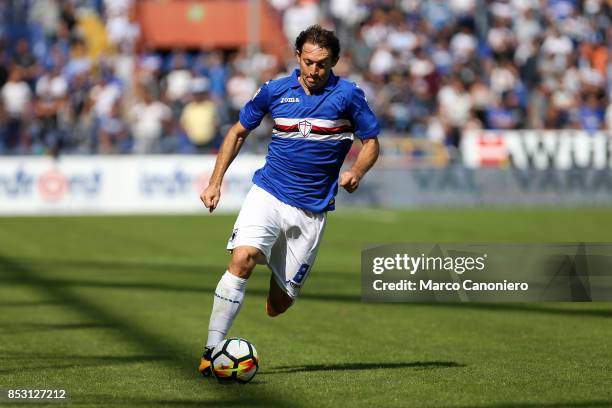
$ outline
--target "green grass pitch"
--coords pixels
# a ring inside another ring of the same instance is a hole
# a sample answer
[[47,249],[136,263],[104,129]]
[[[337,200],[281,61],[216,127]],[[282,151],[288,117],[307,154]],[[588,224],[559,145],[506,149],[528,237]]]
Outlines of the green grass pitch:
[[263,312],[270,272],[259,266],[249,282],[246,300],[230,334],[247,338],[255,344],[261,357],[261,370],[251,384],[220,385],[200,377],[195,368],[206,335],[213,290],[229,259],[224,249],[235,215],[98,217],[0,218],[0,388],[64,388],[70,393],[70,406],[133,406],[442,407],[612,407],[612,303],[463,304],[368,304],[360,302],[359,253],[363,244],[404,241],[515,242],[612,241],[612,209],[595,209],[433,210],[429,211],[341,210],[331,214],[319,257],[297,304],[283,316],[271,320]]

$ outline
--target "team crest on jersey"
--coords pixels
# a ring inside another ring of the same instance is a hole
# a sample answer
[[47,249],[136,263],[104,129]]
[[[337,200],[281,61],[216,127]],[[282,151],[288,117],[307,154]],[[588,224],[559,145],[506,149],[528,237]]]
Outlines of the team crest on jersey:
[[299,122],[298,125],[299,130],[302,135],[302,136],[307,137],[310,133],[312,128],[312,124],[309,122],[305,120]]

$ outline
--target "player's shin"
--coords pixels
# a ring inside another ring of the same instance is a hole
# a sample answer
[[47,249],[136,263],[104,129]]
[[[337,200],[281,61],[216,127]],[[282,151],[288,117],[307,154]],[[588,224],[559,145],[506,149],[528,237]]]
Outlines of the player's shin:
[[235,318],[239,311],[243,301],[246,288],[247,280],[233,275],[227,270],[220,280],[215,290],[213,307],[211,313],[208,333],[208,337],[206,347],[214,347],[225,338]]

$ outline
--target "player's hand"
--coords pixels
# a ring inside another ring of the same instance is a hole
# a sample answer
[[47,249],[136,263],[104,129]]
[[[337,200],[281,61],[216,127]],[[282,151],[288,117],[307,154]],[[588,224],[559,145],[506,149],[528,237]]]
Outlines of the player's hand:
[[200,195],[200,199],[204,204],[206,208],[208,208],[211,213],[215,210],[219,202],[221,193],[219,187],[213,185],[209,185],[206,189],[204,189]]
[[352,193],[358,188],[361,177],[351,171],[347,171],[341,174],[339,182],[340,186],[344,188],[347,192]]

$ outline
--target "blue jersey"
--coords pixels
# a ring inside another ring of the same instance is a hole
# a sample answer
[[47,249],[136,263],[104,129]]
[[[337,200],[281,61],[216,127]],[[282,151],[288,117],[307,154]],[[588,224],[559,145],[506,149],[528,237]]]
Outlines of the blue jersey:
[[378,137],[379,126],[374,114],[368,105],[362,90],[353,83],[335,76],[332,72],[324,88],[317,94],[307,95],[298,80],[299,70],[295,70],[292,75],[266,82],[240,112],[240,123],[246,128],[251,130],[257,127],[269,111],[274,122],[274,128],[264,167],[256,171],[253,182],[287,204],[314,212],[334,210],[334,198],[337,193],[340,168],[353,142],[354,135],[363,140]]

